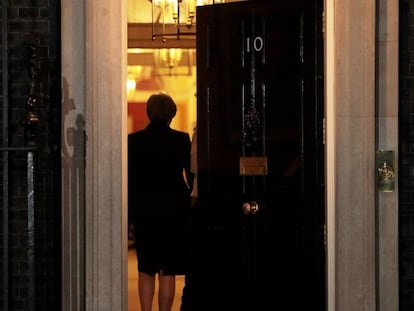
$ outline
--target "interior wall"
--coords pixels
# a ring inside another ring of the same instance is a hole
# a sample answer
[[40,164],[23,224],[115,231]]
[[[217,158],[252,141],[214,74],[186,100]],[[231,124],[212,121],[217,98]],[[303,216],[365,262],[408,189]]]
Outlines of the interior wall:
[[[149,121],[146,115],[145,108],[145,104],[150,95],[154,93],[163,92],[167,93],[173,98],[177,105],[177,112],[171,123],[172,128],[192,134],[196,123],[197,114],[196,91],[196,74],[195,59],[188,63],[184,60],[182,65],[180,64],[173,68],[167,68],[164,64],[160,64],[154,61],[147,64],[140,63],[140,56],[143,60],[146,57],[140,53],[135,53],[134,62],[128,61],[128,68],[132,67],[137,70],[135,74],[128,74],[128,78],[135,82],[135,86],[129,89],[127,93],[128,105],[128,134],[132,131],[141,129],[147,125]],[[144,54],[154,54],[154,57],[160,49],[145,49],[150,52]],[[195,58],[195,52],[193,48],[191,57]]]

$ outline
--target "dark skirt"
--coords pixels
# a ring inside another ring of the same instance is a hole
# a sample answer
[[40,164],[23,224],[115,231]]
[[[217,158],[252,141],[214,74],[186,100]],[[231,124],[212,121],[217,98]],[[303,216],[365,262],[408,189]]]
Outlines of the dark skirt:
[[133,223],[134,227],[134,233],[138,265],[138,271],[153,274],[162,271],[166,275],[185,275],[188,264],[188,228],[187,217],[184,212],[166,213],[141,213],[137,214]]

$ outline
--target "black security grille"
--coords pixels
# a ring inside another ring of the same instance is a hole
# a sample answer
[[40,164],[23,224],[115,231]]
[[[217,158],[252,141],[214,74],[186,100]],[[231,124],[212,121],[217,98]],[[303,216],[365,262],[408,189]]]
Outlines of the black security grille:
[[61,156],[60,151],[61,123],[60,6],[60,0],[22,0],[16,1],[0,0],[1,47],[0,124],[1,133],[0,154],[0,273],[0,310],[26,311],[37,310],[61,310],[61,236],[60,232],[61,204]]

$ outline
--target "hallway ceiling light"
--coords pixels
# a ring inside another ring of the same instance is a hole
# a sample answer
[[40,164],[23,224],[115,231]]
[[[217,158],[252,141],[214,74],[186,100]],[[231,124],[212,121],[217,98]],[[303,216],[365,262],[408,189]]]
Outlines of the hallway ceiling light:
[[166,48],[164,49],[159,49],[155,50],[154,57],[155,62],[156,66],[156,74],[159,76],[166,76],[164,75],[173,76],[179,76],[184,75],[191,76],[191,67],[193,63],[193,57],[194,51],[189,49],[173,48]]
[[226,0],[150,0],[152,3],[152,35],[153,39],[160,37],[164,42],[169,38],[173,38],[180,39],[183,35],[193,39],[196,33],[195,27],[196,21],[196,6],[213,4],[218,3],[224,3]]
[[165,66],[171,68],[175,67],[180,64],[180,63],[182,59],[182,49],[178,48],[171,48],[167,49],[160,49],[158,50],[159,58],[158,58],[160,66]]

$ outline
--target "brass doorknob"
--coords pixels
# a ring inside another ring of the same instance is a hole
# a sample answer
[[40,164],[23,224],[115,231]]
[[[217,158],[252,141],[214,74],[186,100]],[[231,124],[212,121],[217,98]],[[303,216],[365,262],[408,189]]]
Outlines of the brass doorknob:
[[243,211],[243,213],[247,215],[248,214],[256,214],[258,212],[259,208],[257,202],[253,201],[251,202],[245,202],[242,207]]

